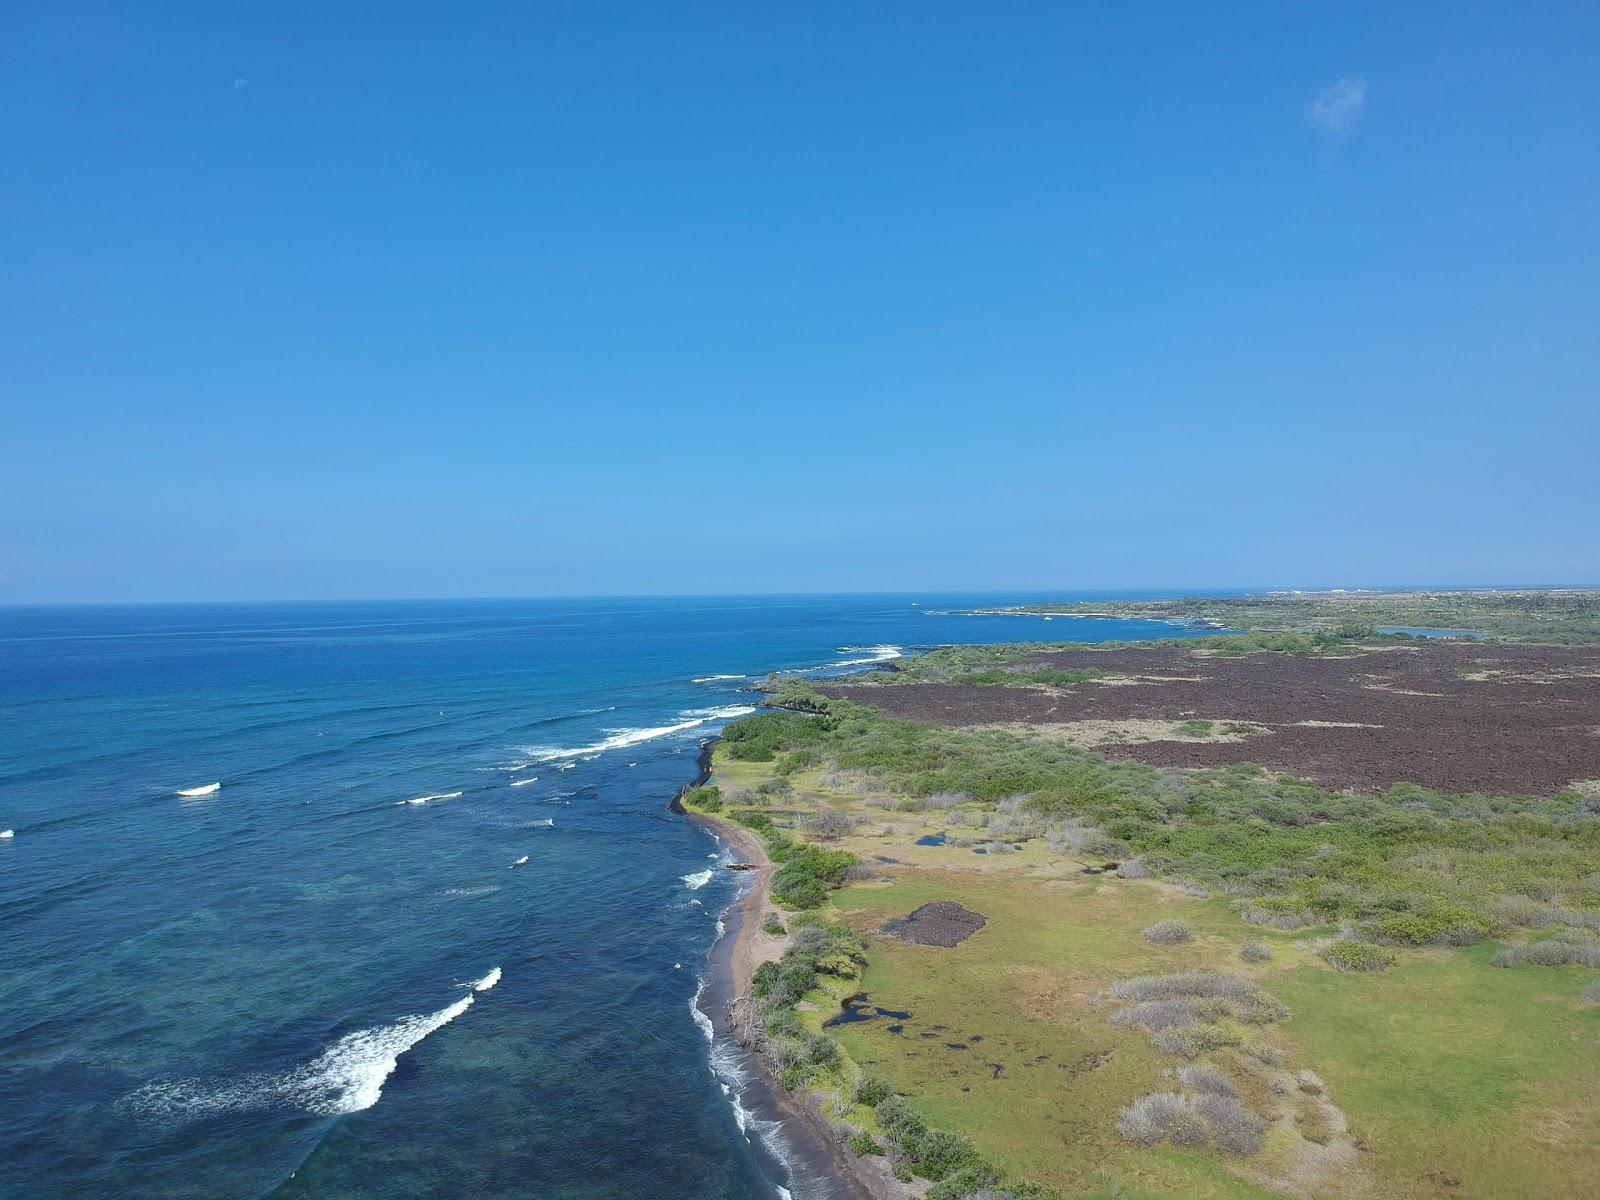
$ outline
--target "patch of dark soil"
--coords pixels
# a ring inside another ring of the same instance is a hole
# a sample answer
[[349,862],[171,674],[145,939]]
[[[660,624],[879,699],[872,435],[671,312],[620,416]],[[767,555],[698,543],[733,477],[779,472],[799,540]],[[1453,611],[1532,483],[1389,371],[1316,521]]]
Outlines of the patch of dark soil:
[[985,917],[952,901],[935,901],[920,906],[906,917],[890,921],[877,931],[880,935],[895,937],[910,943],[950,948],[955,946],[980,930],[986,923]]
[[1600,648],[1430,641],[1334,659],[1263,653],[1240,658],[1206,657],[1178,646],[1036,654],[1037,663],[1061,669],[1091,668],[1139,678],[1135,685],[1086,685],[1064,692],[942,684],[822,683],[824,694],[876,706],[888,715],[949,726],[1189,719],[1257,722],[1270,731],[1233,742],[1134,742],[1099,746],[1099,753],[1165,767],[1207,767],[1250,762],[1336,787],[1378,792],[1402,781],[1452,792],[1518,796],[1551,795],[1575,780],[1600,779]]

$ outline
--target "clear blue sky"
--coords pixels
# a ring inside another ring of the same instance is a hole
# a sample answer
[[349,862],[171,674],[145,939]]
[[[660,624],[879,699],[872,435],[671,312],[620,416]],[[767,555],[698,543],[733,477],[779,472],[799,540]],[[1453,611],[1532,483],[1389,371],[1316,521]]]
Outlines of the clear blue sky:
[[12,2],[0,48],[0,601],[1477,582],[1600,582],[1600,7],[1592,4],[85,4]]

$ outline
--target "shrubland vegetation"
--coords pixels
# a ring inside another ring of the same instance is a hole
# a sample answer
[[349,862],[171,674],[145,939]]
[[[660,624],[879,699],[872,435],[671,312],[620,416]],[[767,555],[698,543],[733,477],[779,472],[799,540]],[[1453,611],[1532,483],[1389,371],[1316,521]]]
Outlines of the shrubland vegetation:
[[[872,791],[904,812],[955,804],[989,809],[986,833],[1005,842],[1041,836],[1067,852],[1136,861],[1138,869],[1232,898],[1248,923],[1285,930],[1314,926],[1343,926],[1360,941],[1401,947],[1460,945],[1523,928],[1562,927],[1600,929],[1600,816],[1574,791],[1543,800],[1449,795],[1402,783],[1377,796],[1332,791],[1247,764],[1208,770],[1167,770],[1132,761],[1110,762],[1092,752],[1009,731],[941,728],[883,717],[869,707],[822,697],[802,681],[790,680],[777,699],[805,711],[771,712],[737,722],[727,730],[729,756],[772,761],[778,778],[804,768],[825,767],[837,781],[868,780]],[[840,881],[849,863],[821,850],[793,851],[780,843],[779,854],[806,855],[794,872],[822,881],[805,893],[819,902],[826,885]]]

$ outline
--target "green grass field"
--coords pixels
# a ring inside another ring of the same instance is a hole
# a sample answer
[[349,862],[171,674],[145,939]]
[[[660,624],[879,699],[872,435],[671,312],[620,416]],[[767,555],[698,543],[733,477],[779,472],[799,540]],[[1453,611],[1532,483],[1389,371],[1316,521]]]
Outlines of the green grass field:
[[[831,895],[831,914],[867,935],[868,964],[860,984],[878,1007],[911,1013],[903,1023],[882,1018],[829,1029],[854,1063],[910,1096],[933,1127],[968,1135],[993,1163],[1072,1195],[1164,1198],[1367,1197],[1579,1198],[1600,1195],[1600,1009],[1578,999],[1595,972],[1573,967],[1491,968],[1492,942],[1461,949],[1407,950],[1396,968],[1377,974],[1337,974],[1314,953],[1332,928],[1284,933],[1247,926],[1224,899],[1192,899],[1160,881],[1082,874],[1083,863],[1032,838],[1016,853],[979,855],[963,845],[917,846],[917,837],[949,828],[948,813],[884,811],[858,785],[845,793],[823,785],[821,769],[799,770],[774,787],[773,763],[737,762],[718,752],[715,782],[791,828],[822,804],[860,817],[856,830],[834,844],[880,864],[892,881],[854,881]],[[1240,1029],[1243,1039],[1279,1065],[1268,1066],[1238,1047],[1203,1055],[1232,1080],[1245,1104],[1270,1121],[1261,1153],[1242,1159],[1214,1149],[1142,1148],[1118,1135],[1118,1114],[1139,1095],[1175,1089],[1178,1060],[1157,1050],[1146,1032],[1113,1025],[1107,989],[1119,978],[1200,968],[1252,977],[1290,1009],[1286,1022]],[[955,900],[987,917],[983,930],[953,949],[919,946],[871,933],[888,920],[936,898]],[[1187,921],[1194,938],[1182,946],[1152,946],[1139,931],[1163,917]],[[1272,946],[1271,962],[1241,963],[1238,948],[1251,938]],[[1315,1094],[1293,1084],[1303,1070],[1324,1084]],[[813,997],[828,1009],[848,987]]]

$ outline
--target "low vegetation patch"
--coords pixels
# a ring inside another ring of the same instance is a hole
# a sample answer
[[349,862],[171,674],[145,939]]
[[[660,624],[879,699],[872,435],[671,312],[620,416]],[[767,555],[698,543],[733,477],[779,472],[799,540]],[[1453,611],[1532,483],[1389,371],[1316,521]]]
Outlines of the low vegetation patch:
[[1122,1112],[1118,1128],[1123,1137],[1139,1145],[1153,1146],[1165,1141],[1174,1145],[1199,1147],[1211,1144],[1232,1154],[1253,1155],[1259,1151],[1265,1139],[1266,1122],[1249,1111],[1233,1097],[1209,1091],[1196,1094],[1168,1092],[1146,1095],[1136,1100]]
[[1394,965],[1398,958],[1393,951],[1379,945],[1347,939],[1336,939],[1317,952],[1334,969],[1341,972],[1372,972],[1385,970]]
[[1154,1045],[1163,1053],[1191,1060],[1211,1051],[1244,1045],[1245,1039],[1239,1026],[1259,1026],[1286,1020],[1289,1010],[1253,981],[1241,977],[1194,970],[1178,974],[1141,976],[1116,982],[1111,987],[1112,998],[1128,1002],[1111,1015],[1113,1025],[1150,1031]]
[[1144,939],[1152,944],[1164,946],[1183,944],[1192,941],[1192,933],[1188,924],[1183,921],[1174,919],[1167,919],[1152,924],[1141,931]]
[[1239,955],[1243,961],[1257,964],[1272,961],[1273,955],[1271,948],[1261,942],[1252,940],[1244,943],[1240,948]]
[[1551,939],[1498,951],[1491,960],[1492,966],[1509,967],[1520,965],[1600,967],[1600,939],[1584,933],[1562,933]]

